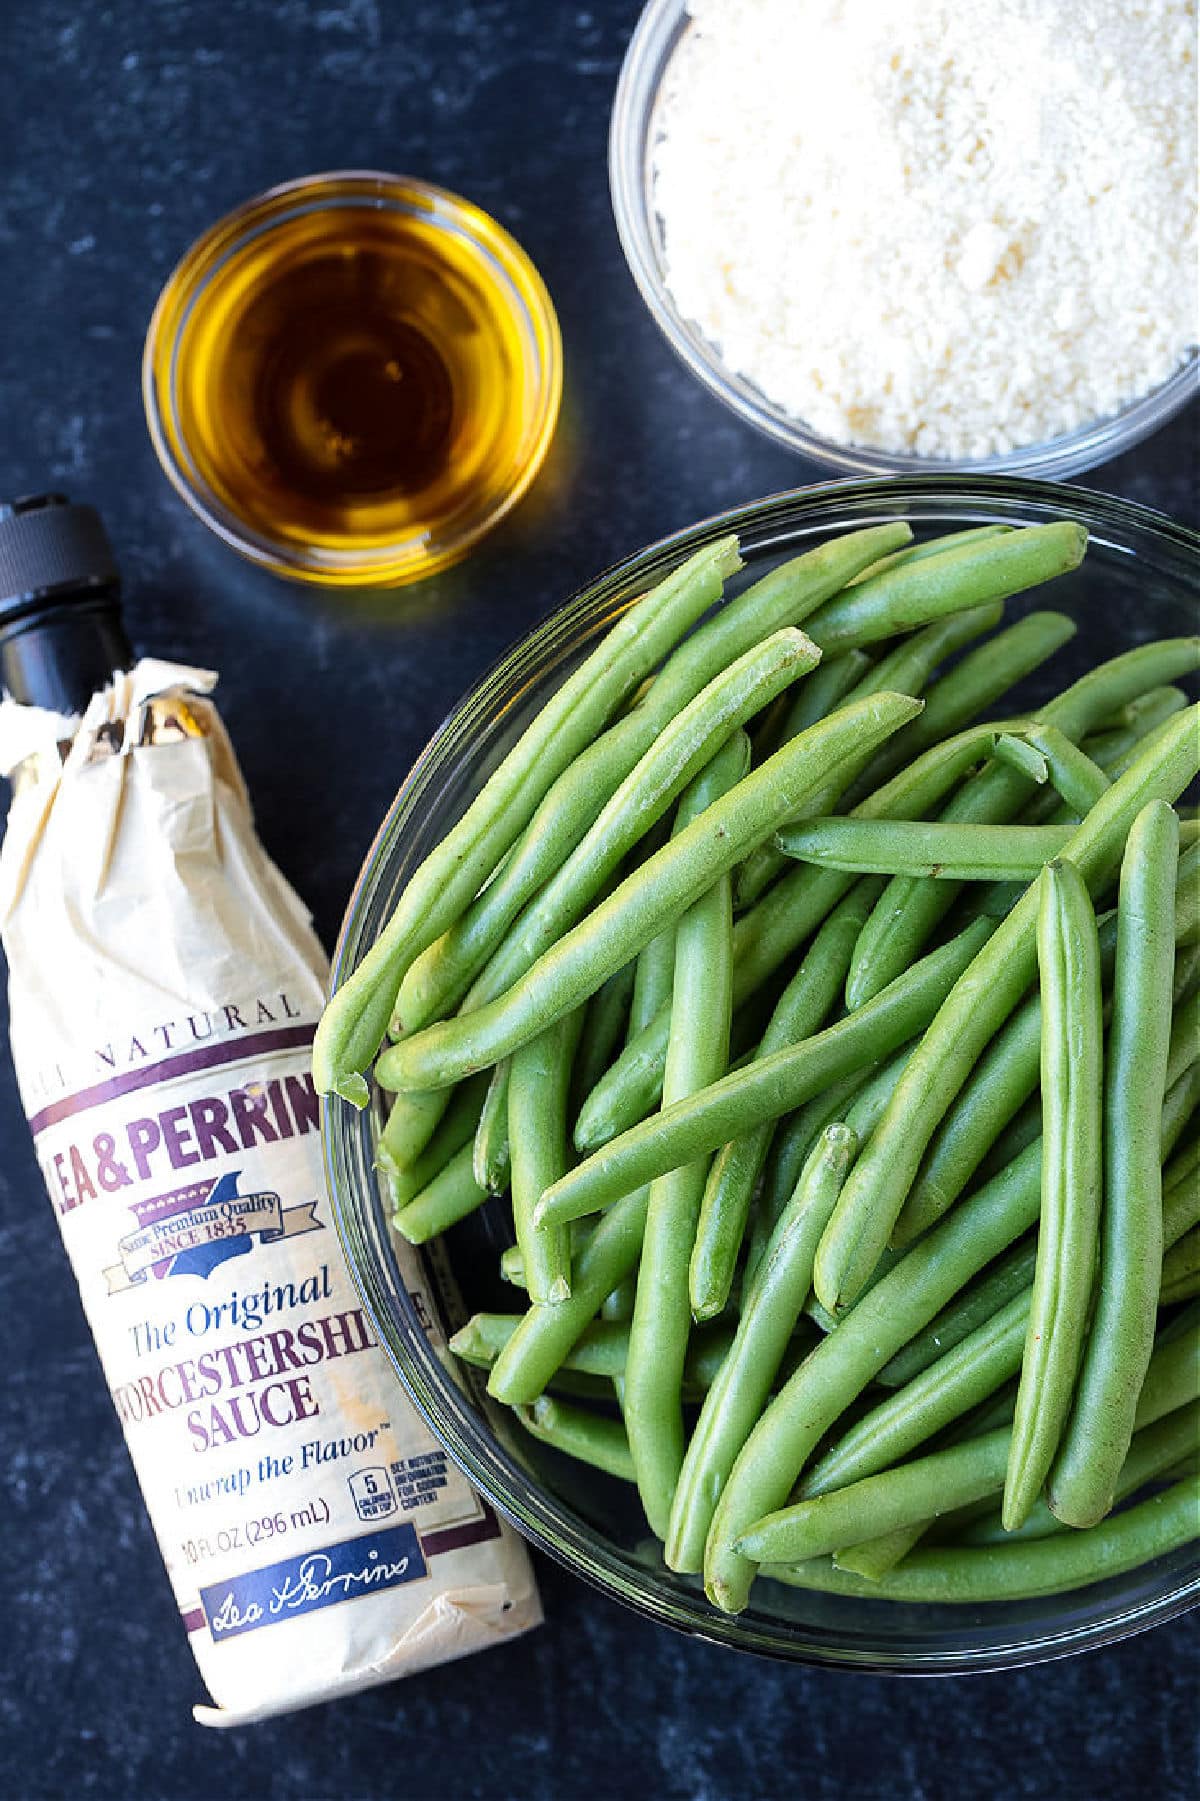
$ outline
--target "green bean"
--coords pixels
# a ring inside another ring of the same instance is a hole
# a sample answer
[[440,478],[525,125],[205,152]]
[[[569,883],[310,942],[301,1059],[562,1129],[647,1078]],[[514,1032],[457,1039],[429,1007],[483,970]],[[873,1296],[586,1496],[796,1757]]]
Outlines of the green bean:
[[[993,602],[941,619],[901,640],[896,649],[865,671],[846,699],[859,699],[886,690],[921,696],[938,664],[964,644],[992,629],[1003,615],[1003,602]],[[777,846],[763,846],[748,859],[737,884],[737,901],[742,907],[757,898],[784,865],[784,859]],[[866,759],[840,801],[844,808],[855,804],[878,785],[869,767],[881,753]],[[839,780],[827,793],[813,799],[805,811],[811,815],[827,812],[842,793],[843,785]]]
[[386,1167],[398,1171],[413,1167],[433,1139],[447,1111],[454,1091],[448,1088],[424,1093],[397,1092],[391,1104],[380,1147]]
[[[624,1376],[629,1338],[628,1322],[600,1318],[593,1321],[563,1359],[561,1369],[610,1379]],[[473,1316],[450,1340],[450,1348],[462,1361],[490,1370],[521,1323],[521,1314],[480,1313]],[[690,1344],[684,1374],[685,1389],[707,1391],[731,1348],[733,1331],[724,1325],[708,1328]]]
[[511,1151],[509,1125],[509,1107],[511,1059],[503,1059],[493,1068],[475,1133],[473,1151],[473,1172],[477,1184],[488,1193],[499,1194],[506,1192],[511,1182]]
[[762,1257],[765,1252],[771,1231],[771,1226],[760,1195],[755,1195],[751,1201],[748,1213],[744,1244],[744,1251],[737,1303],[739,1313],[745,1307]]
[[458,822],[414,873],[382,933],[359,965],[334,993],[317,1029],[313,1047],[313,1076],[318,1093],[336,1092],[360,1108],[367,1103],[368,1089],[362,1073],[385,1037],[402,977],[414,958],[454,922],[515,841],[549,787],[594,736],[599,727],[684,632],[720,595],[723,579],[741,566],[736,539],[726,536],[704,546],[619,619],[596,648],[547,702]]
[[1200,947],[1187,943],[1175,959],[1175,975],[1171,981],[1171,1002],[1175,1008],[1171,1024],[1171,1042],[1168,1047],[1168,1088],[1194,1063],[1200,1051]]
[[[965,1338],[999,1309],[1030,1286],[1035,1268],[1036,1246],[1020,1244],[956,1298],[878,1374],[883,1385],[902,1388]],[[1200,1220],[1200,1186],[1194,1176],[1200,1157],[1200,1140],[1163,1171],[1162,1232],[1164,1251],[1169,1252]],[[1159,1305],[1167,1305],[1170,1298],[1189,1298],[1182,1295],[1172,1297],[1160,1289]]]
[[923,1520],[861,1542],[857,1545],[844,1547],[834,1553],[833,1562],[836,1569],[855,1573],[875,1582],[901,1562],[929,1528],[931,1521]]
[[574,1112],[606,1071],[626,1036],[637,965],[635,961],[630,961],[609,978],[588,1002],[580,1045],[572,1077]]
[[[932,1516],[834,1552],[834,1566],[877,1580],[899,1564],[937,1521]],[[1002,1392],[939,1435],[933,1447],[939,1450],[977,1439],[987,1432],[1003,1427],[1011,1430],[1012,1400],[1008,1393]],[[976,1503],[970,1508],[948,1509],[952,1520],[974,1510],[981,1504]]]
[[1169,1090],[1187,1072],[1200,1056],[1200,991],[1189,995],[1175,1010],[1170,1020],[1166,1054],[1165,1088]]
[[[512,1244],[502,1252],[499,1262],[501,1279],[527,1292],[524,1260],[518,1244]],[[573,1256],[588,1241],[591,1229],[588,1222],[573,1222],[570,1235]],[[611,1296],[602,1304],[601,1318],[607,1321],[622,1317],[607,1309]]]
[[680,1471],[666,1537],[665,1555],[669,1568],[695,1572],[702,1567],[705,1543],[722,1487],[769,1394],[807,1293],[816,1241],[858,1145],[854,1133],[836,1123],[826,1129],[806,1165],[794,1193],[771,1236],[764,1258],[748,1293],[731,1350],[708,1393]]
[[[673,974],[675,935],[673,926],[669,926],[649,942],[632,962],[633,978],[624,1039],[637,1035],[648,1020],[661,1009],[668,1012]],[[669,811],[651,827],[638,846],[638,861],[644,861],[663,847],[671,837],[672,818]],[[580,1097],[586,1099],[589,1088]],[[601,1068],[596,1079],[605,1072]]]
[[[1150,690],[1123,710],[1140,722],[1113,732],[1089,733],[1078,747],[1093,766],[1111,781],[1121,774],[1148,741],[1156,741],[1160,726],[1187,704],[1187,694],[1175,687],[1165,686]],[[1058,789],[1049,783],[1020,814],[1023,823],[1038,823],[1079,816],[1064,806]]]
[[633,1465],[624,1427],[617,1421],[542,1394],[531,1405],[519,1405],[513,1410],[524,1428],[535,1438],[561,1452],[621,1480],[634,1481]]
[[613,1384],[611,1379],[564,1367],[558,1370],[547,1385],[547,1393],[572,1400],[603,1403],[610,1400]]
[[887,689],[918,695],[926,688],[939,665],[967,644],[993,630],[1003,619],[1004,604],[1002,600],[990,600],[939,619],[905,636],[864,675],[855,691],[855,696]]
[[578,921],[625,856],[707,763],[727,738],[770,698],[815,664],[818,652],[799,630],[784,628],[747,653],[714,679],[665,727],[609,800],[564,863],[528,905],[472,985],[463,1002],[463,1012],[472,1012],[507,991],[558,938]]
[[908,1042],[888,1062],[856,1072],[842,1082],[832,1084],[788,1119],[781,1130],[779,1148],[764,1184],[763,1198],[768,1219],[775,1223],[819,1134],[830,1122],[854,1119],[861,1143],[872,1132],[895,1087],[912,1048]]
[[872,658],[865,652],[851,650],[823,660],[799,686],[794,694],[782,694],[764,713],[752,731],[752,766],[758,766],[799,732],[831,712],[872,664]]
[[[513,1243],[501,1253],[500,1272],[502,1280],[527,1291],[524,1261],[519,1245]],[[569,1230],[572,1259],[588,1241],[592,1228],[590,1221],[573,1222]],[[618,1317],[602,1308],[601,1317],[607,1320]]]
[[748,729],[752,747],[752,765],[756,766],[764,761],[780,747],[784,722],[793,702],[791,696],[786,692],[774,698]]
[[[873,1130],[893,1091],[910,1052],[911,1046],[907,1044],[882,1067],[872,1071],[845,1096],[840,1095],[841,1084],[825,1090],[820,1103],[820,1114],[803,1156],[798,1159],[797,1172],[825,1126],[839,1120],[850,1126],[861,1144]],[[773,1228],[787,1199],[786,1193],[777,1199],[773,1181],[770,1191],[765,1185],[757,1206],[763,1229],[763,1247]],[[747,1280],[753,1275],[756,1252],[753,1242],[747,1254],[746,1267]],[[826,1331],[836,1322],[822,1325],[817,1307],[810,1302],[805,1310]],[[877,1278],[885,1274],[886,1260],[881,1260]]]
[[[1004,1132],[1039,1086],[1042,1000],[1036,991],[1015,1010],[979,1059],[932,1140],[898,1216],[891,1239],[898,1248],[907,1245],[952,1205]],[[1105,980],[1110,976],[1116,957],[1116,917],[1106,919],[1100,929],[1101,969]],[[1011,1149],[997,1151],[1001,1167],[1040,1131],[1040,1098],[1029,1114],[1029,1129]]]
[[648,1191],[644,1188],[627,1194],[609,1211],[573,1257],[571,1295],[564,1301],[552,1307],[531,1306],[495,1363],[487,1386],[495,1399],[513,1404],[532,1401],[539,1395],[588,1326],[604,1302],[636,1265],[641,1249]]
[[635,1038],[648,1022],[662,1010],[669,1012],[674,969],[675,933],[673,925],[659,933],[644,946],[635,961],[635,977],[628,1024],[627,1038]]
[[[562,1368],[610,1378],[623,1372],[628,1338],[627,1329],[619,1323],[596,1320],[589,1326],[563,1360]],[[516,1314],[476,1313],[450,1339],[449,1348],[460,1359],[477,1367],[490,1369],[518,1327],[521,1316]]]
[[[841,803],[842,798],[871,761],[873,750],[865,745],[859,747],[837,765],[824,783],[810,792],[796,817],[801,819],[826,815]],[[774,891],[778,884],[775,879],[786,866],[787,860],[769,837],[744,859],[737,894],[738,910],[749,908],[760,898],[764,890]],[[846,705],[866,696],[855,693],[842,703]]]
[[[845,1122],[855,1134],[858,1143],[864,1143],[873,1131],[886,1108],[910,1053],[907,1046],[874,1077],[865,1083],[844,1115]],[[805,1310],[824,1332],[833,1330],[839,1322],[837,1317],[827,1312],[814,1297],[809,1297]],[[883,1254],[863,1292],[867,1293],[892,1267],[899,1254],[888,1248]]]
[[418,1195],[397,1211],[392,1221],[396,1229],[411,1245],[425,1244],[483,1205],[489,1196],[475,1180],[473,1172],[473,1146],[468,1140]]
[[[901,1249],[910,1243],[948,1210],[964,1189],[1003,1130],[1038,1089],[1041,1035],[1041,998],[1035,993],[1018,1007],[980,1057],[955,1102],[934,1135],[896,1219],[891,1241]],[[1035,1117],[1040,1132],[1040,1102]]]
[[1132,698],[1121,707],[1118,712],[1103,723],[1105,729],[1137,729],[1143,734],[1159,725],[1174,712],[1181,710],[1187,703],[1187,698],[1181,689],[1171,686],[1163,686],[1147,691]]
[[[759,588],[777,584],[776,571],[680,645],[645,698],[583,751],[558,778],[541,803],[509,859],[453,925],[413,961],[401,985],[396,1010],[411,1031],[472,1001],[473,986],[502,944],[513,921],[578,852],[580,843],[594,833],[597,819],[678,715],[729,673],[724,660],[713,667],[712,650],[729,640],[733,612],[746,613],[734,642],[752,627],[751,641],[742,651],[752,655],[769,632],[757,629]],[[792,596],[785,583],[774,599]],[[765,608],[765,619],[772,619],[778,604]],[[695,649],[707,647],[708,655],[697,659]]]
[[835,816],[789,825],[778,832],[776,841],[787,856],[826,867],[884,876],[895,875],[965,881],[1032,881],[1046,862],[1061,853],[1072,833],[1071,826],[995,826],[916,821],[867,821]]
[[1177,876],[1176,899],[1176,937],[1178,944],[1189,945],[1200,940],[1200,846],[1193,846],[1181,854]]
[[734,1550],[734,1542],[751,1522],[783,1505],[817,1443],[879,1370],[981,1268],[1030,1227],[1037,1217],[1040,1188],[1040,1151],[1031,1149],[928,1233],[809,1356],[763,1413],[739,1454],[713,1518],[705,1555],[705,1586],[711,1600],[725,1611],[741,1611],[748,1597],[755,1566]]
[[[851,650],[825,660],[801,684],[782,722],[775,748],[780,747],[833,711],[858,685],[873,668],[872,660],[862,652]],[[751,904],[780,870],[782,863],[772,846],[762,846],[749,854],[738,871],[735,883],[735,904],[740,910]],[[756,762],[762,761],[756,744]]]
[[[899,876],[890,883],[861,936],[847,989],[847,1005],[856,1007],[913,960],[955,900],[958,890],[952,883],[933,885]],[[1200,638],[1164,640],[1142,646],[1095,668],[1039,711],[1041,724],[1052,725],[1071,739],[1079,739],[1105,711],[1165,677],[1183,673],[1200,663]],[[993,762],[951,800],[941,816],[948,823],[1003,824],[1015,815],[1029,796],[1030,782],[1017,771]],[[1157,747],[1178,741],[1178,719],[1169,722]],[[1142,747],[1134,766],[1147,754]]]
[[1019,1371],[1029,1314],[1030,1290],[1025,1288],[909,1382],[866,1413],[826,1450],[803,1478],[798,1492],[803,1496],[821,1495],[884,1470],[1002,1389]]
[[910,1040],[929,1020],[947,992],[989,936],[989,922],[980,921],[931,954],[877,998],[869,1015],[865,1009],[800,1042],[756,1061],[638,1125],[586,1159],[544,1195],[538,1211],[547,1219],[569,1219],[603,1208],[634,1185],[714,1150],[731,1138],[766,1120],[780,1117],[825,1086],[885,1056]]
[[522,1255],[528,1293],[535,1303],[558,1304],[570,1293],[570,1246],[567,1232],[561,1227],[535,1225],[533,1212],[543,1190],[564,1173],[568,1165],[567,1106],[571,1067],[582,1022],[582,1008],[563,1017],[514,1053],[509,1064],[508,1097],[508,1132],[511,1161],[511,1201],[514,1227]]
[[1200,1062],[1193,1062],[1166,1093],[1163,1110],[1162,1139],[1162,1155],[1164,1160],[1170,1156],[1200,1101]]
[[1000,632],[965,657],[935,683],[928,694],[926,711],[877,752],[863,779],[882,783],[904,764],[982,716],[1004,695],[1040,666],[1075,635],[1076,625],[1065,615],[1050,610],[1031,613]]
[[949,614],[1015,594],[1078,567],[1086,549],[1087,533],[1073,522],[1058,521],[994,537],[884,571],[822,605],[810,618],[811,634],[825,654],[895,635]]
[[449,1108],[429,1144],[410,1162],[405,1165],[396,1159],[385,1128],[376,1150],[376,1166],[385,1180],[393,1208],[398,1209],[414,1198],[445,1166],[459,1149],[473,1138],[487,1085],[485,1078],[479,1077],[457,1088]]
[[908,545],[876,561],[853,578],[846,586],[856,586],[876,575],[905,563],[916,562],[990,538],[1003,534],[1015,528],[1002,524],[997,524],[965,529]]
[[866,1142],[884,1114],[913,1049],[912,1042],[905,1042],[897,1053],[868,1074],[868,1078],[855,1093],[842,1116],[855,1130],[861,1144]]
[[1163,1262],[1160,1124],[1171,1033],[1174,960],[1174,894],[1180,824],[1169,804],[1153,802],[1134,820],[1121,871],[1112,1017],[1106,1048],[1103,1092],[1103,1186],[1097,1295],[1073,1404],[1051,1473],[1047,1498],[1055,1515],[1074,1527],[1092,1526],[1111,1509],[1118,1475],[1129,1448],[1135,1408],[1152,1350]]
[[735,1550],[759,1563],[793,1563],[820,1556],[897,1529],[922,1524],[944,1512],[1001,1490],[1012,1432],[1004,1427],[980,1437],[927,1455],[901,1467],[888,1470],[822,1496],[796,1502],[751,1524],[736,1541]]
[[1073,1389],[1084,1349],[1102,1193],[1103,1051],[1100,957],[1095,918],[1084,880],[1071,862],[1052,862],[1041,876],[1037,942],[1042,995],[1043,1193],[1037,1260],[1002,1512],[1006,1527],[1019,1527],[1043,1486],[1067,1426]]
[[768,1566],[763,1574],[790,1585],[837,1594],[928,1604],[977,1604],[1059,1593],[1111,1578],[1147,1563],[1193,1541],[1200,1498],[1200,1477],[1191,1477],[1086,1531],[978,1548],[943,1547],[914,1550],[898,1568],[875,1581],[839,1570],[823,1559],[797,1566]]
[[923,694],[938,667],[949,657],[977,638],[993,630],[1003,618],[1004,604],[1002,600],[990,600],[934,620],[929,624],[900,638],[895,646],[865,671],[847,698],[861,698],[870,693],[887,690],[905,692],[917,697]]
[[1200,1311],[1193,1303],[1172,1325],[1160,1334],[1152,1355],[1135,1413],[1135,1430],[1139,1431],[1170,1413],[1200,1398]]
[[1111,785],[1108,775],[1077,745],[1052,723],[1038,722],[1025,733],[1025,741],[1044,758],[1050,783],[1073,814],[1080,818],[1091,809]]
[[[1200,1364],[1193,1368],[1188,1364],[1187,1344],[1200,1349],[1200,1307],[1188,1305],[1160,1324],[1155,1349],[1139,1401],[1135,1430],[1200,1395]],[[1189,1371],[1185,1389],[1176,1396],[1179,1370]],[[1157,1387],[1157,1399],[1151,1392]]]
[[411,1088],[440,1087],[498,1060],[577,1005],[738,862],[748,848],[767,837],[848,753],[849,747],[879,742],[920,706],[902,696],[880,695],[844,708],[794,740],[741,782],[676,838],[618,885],[612,895],[554,945],[499,999],[467,1015],[433,1025],[386,1050],[375,1068],[380,1084]]
[[1124,755],[1105,768],[1104,772],[1112,779],[1125,772],[1135,757],[1160,741],[1169,727],[1173,714],[1152,725],[1148,725]]
[[[721,1147],[708,1173],[690,1265],[689,1284],[692,1311],[697,1321],[712,1318],[721,1312],[728,1299],[753,1192],[763,1168],[774,1127],[770,1120]],[[759,1058],[811,1036],[820,1026],[839,995],[857,934],[878,893],[876,883],[859,883],[827,919],[775,1007],[756,1053]]]
[[500,1278],[508,1284],[524,1289],[525,1283],[523,1260],[518,1246],[513,1244],[502,1251],[499,1261]]
[[[644,1029],[628,1039],[622,1052],[602,1075],[580,1107],[574,1130],[575,1149],[582,1154],[597,1148],[638,1120],[643,1119],[658,1106],[661,1096],[670,1014],[664,1007]],[[735,983],[734,1002],[737,1006],[737,921],[734,928]]]
[[[691,1322],[688,1294],[688,1271],[707,1173],[706,1160],[665,1173],[651,1184],[630,1334],[622,1407],[643,1510],[653,1532],[663,1539],[684,1451],[682,1382]],[[732,1002],[732,882],[726,873],[681,916],[676,929],[671,1024],[664,1080],[664,1100],[668,1104],[708,1085],[727,1070]],[[740,730],[681,798],[675,830],[684,832],[740,780],[749,764],[750,742]]]
[[[879,1379],[896,1383],[895,1391],[859,1420],[812,1466],[800,1486],[801,1495],[822,1493],[875,1472],[902,1457],[998,1389],[1019,1371],[1027,1332],[1036,1247],[1022,1242],[952,1301],[879,1372]],[[1139,1426],[1187,1400],[1187,1355],[1161,1340],[1153,1355]],[[1182,1212],[1168,1224],[1166,1243],[1173,1244],[1188,1229],[1189,1217]]]
[[1101,728],[1084,739],[1081,747],[1106,774],[1120,773],[1119,764],[1133,752],[1144,737],[1188,704],[1188,697],[1182,689],[1171,685],[1165,685],[1147,691],[1123,708],[1115,724]]
[[605,1320],[619,1322],[627,1325],[632,1318],[636,1291],[636,1274],[630,1274],[621,1281],[603,1301],[600,1311],[600,1317]]
[[1017,1156],[1029,1145],[1040,1138],[1042,1127],[1041,1097],[1039,1092],[1023,1105],[1001,1132],[975,1172],[974,1185],[982,1185]]
[[1049,777],[1049,767],[1045,756],[1033,746],[1029,739],[1010,734],[1003,734],[997,738],[995,754],[997,761],[1005,763],[1018,770],[1039,785],[1047,784]]
[[1026,1294],[1032,1283],[1036,1259],[1036,1242],[1016,1245],[952,1301],[879,1372],[878,1381],[888,1388],[902,1389],[955,1348],[1017,1296]]
[[[817,1257],[815,1281],[818,1297],[832,1313],[854,1298],[879,1260],[933,1133],[983,1050],[1020,998],[1035,973],[1038,890],[1031,887],[999,926],[942,1006],[909,1063],[886,1112],[845,1187]],[[1200,708],[1192,708],[1173,719],[1168,735],[1115,782],[1074,832],[1063,853],[1085,882],[1099,888],[1117,866],[1133,820],[1150,799],[1174,800],[1200,769]]]
[[1163,1258],[1158,1304],[1164,1306],[1192,1299],[1200,1292],[1200,1224],[1186,1233]]
[[765,1169],[760,1200],[764,1216],[773,1228],[791,1194],[807,1158],[825,1127],[844,1118],[847,1105],[872,1077],[873,1071],[869,1066],[825,1087],[810,1101],[777,1122]]
[[[898,1248],[907,1245],[952,1205],[1004,1132],[1039,1086],[1042,1000],[1036,991],[1016,1009],[978,1060],[954,1104],[936,1131],[898,1216],[891,1240]],[[1041,1130],[1040,1098],[1028,1115],[1028,1126],[1017,1142],[999,1149],[997,1167],[1001,1167]],[[1100,929],[1101,969],[1106,980],[1111,974],[1116,954],[1116,918],[1106,919]]]
[[[1128,1455],[1117,1478],[1114,1495],[1114,1503],[1125,1499],[1150,1482],[1170,1474],[1171,1470],[1195,1448],[1200,1434],[1200,1404],[1193,1403],[1169,1414],[1133,1436]],[[1040,1498],[1016,1534],[1006,1532],[998,1513],[988,1515],[960,1532],[958,1541],[971,1546],[1010,1542],[1016,1535],[1025,1540],[1045,1537],[1062,1530],[1062,1523]]]
[[[834,1330],[852,1309],[851,1305],[838,1315],[832,1314],[812,1295],[806,1304],[805,1312],[824,1333]],[[881,1257],[871,1278],[853,1305],[858,1305],[863,1297],[891,1270],[902,1254],[888,1247]]]
[[[817,928],[854,884],[852,875],[801,866],[784,875],[753,908],[734,923],[734,1012],[755,994]],[[669,1015],[665,1010],[624,1051],[582,1107],[574,1136],[577,1150],[595,1150],[642,1119],[658,1105]],[[1020,728],[1028,721],[1014,720],[978,726],[932,748],[856,808],[855,818],[893,818],[920,815],[938,803],[981,757],[990,755],[997,731]]]
[[1163,1169],[1163,1234],[1165,1246],[1172,1246],[1200,1221],[1200,1139],[1196,1141]]
[[888,525],[845,535],[785,563],[729,601],[676,648],[637,705],[558,774],[520,838],[508,863],[442,936],[415,960],[402,985],[400,1011],[412,1030],[455,1008],[522,908],[558,870],[614,792],[661,733],[707,684],[780,627],[798,624],[883,545],[903,541],[905,527]]
[[[1006,917],[1021,895],[1028,881],[1003,879],[990,883],[974,895],[968,904],[968,916]],[[1034,826],[1026,822],[1009,830],[1047,833],[1068,830],[1077,821],[1069,809],[1060,806],[1050,822]],[[1180,827],[1180,845],[1189,849],[1198,842],[1196,822],[1182,821]],[[999,832],[1001,827],[954,827],[959,830]],[[951,827],[941,826],[940,830],[950,831]],[[967,872],[959,871],[959,877],[965,876]],[[1147,746],[1152,742],[1148,737]]]
[[853,649],[822,660],[816,669],[802,681],[788,704],[775,749],[779,748],[832,712],[873,667],[871,658],[863,652]]
[[1176,1153],[1164,1159],[1163,1179],[1164,1199],[1164,1211],[1181,1191],[1190,1191],[1197,1186],[1197,1173],[1200,1168],[1200,1138],[1193,1138],[1177,1150],[1174,1144],[1171,1150]]

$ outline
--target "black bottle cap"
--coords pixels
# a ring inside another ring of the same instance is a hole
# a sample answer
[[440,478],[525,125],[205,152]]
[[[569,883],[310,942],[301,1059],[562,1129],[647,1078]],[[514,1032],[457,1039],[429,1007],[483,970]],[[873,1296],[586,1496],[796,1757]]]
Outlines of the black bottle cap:
[[133,657],[120,619],[120,580],[113,552],[98,513],[90,506],[72,503],[61,493],[47,493],[0,503],[0,685],[19,702],[69,714],[80,712],[118,669],[127,667]]

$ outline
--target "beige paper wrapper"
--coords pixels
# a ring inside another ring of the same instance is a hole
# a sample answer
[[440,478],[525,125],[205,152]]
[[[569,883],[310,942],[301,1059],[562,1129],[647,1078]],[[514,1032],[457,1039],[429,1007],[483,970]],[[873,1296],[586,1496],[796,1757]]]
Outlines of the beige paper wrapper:
[[[9,962],[13,1057],[41,1166],[165,1562],[204,1679],[217,1706],[194,1710],[205,1724],[238,1725],[369,1686],[499,1643],[541,1620],[527,1551],[452,1465],[407,1401],[366,1318],[342,1256],[326,1195],[308,1047],[325,998],[326,962],[302,904],[260,846],[234,751],[207,696],[217,681],[212,673],[144,660],[95,698],[81,723],[0,703],[0,769],[21,771],[0,856],[0,930]],[[407,1246],[397,1246],[409,1289],[422,1296],[421,1265]]]

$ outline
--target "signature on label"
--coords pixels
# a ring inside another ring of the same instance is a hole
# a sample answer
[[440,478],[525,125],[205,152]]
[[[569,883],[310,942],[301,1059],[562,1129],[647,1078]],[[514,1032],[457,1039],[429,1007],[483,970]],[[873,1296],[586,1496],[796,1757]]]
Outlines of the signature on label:
[[202,1599],[213,1639],[218,1641],[292,1615],[318,1609],[423,1577],[427,1572],[416,1533],[409,1524],[364,1538],[348,1541],[242,1575],[202,1590]]

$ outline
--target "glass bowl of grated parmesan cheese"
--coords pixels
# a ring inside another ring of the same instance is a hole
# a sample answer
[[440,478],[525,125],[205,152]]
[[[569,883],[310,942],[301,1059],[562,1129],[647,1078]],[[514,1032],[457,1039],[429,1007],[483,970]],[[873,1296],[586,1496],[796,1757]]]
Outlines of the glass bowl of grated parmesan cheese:
[[616,93],[608,148],[612,201],[622,248],[649,312],[679,357],[718,398],[757,428],[817,463],[852,474],[983,472],[1065,478],[1112,458],[1153,432],[1200,392],[1200,270],[1196,240],[1195,0],[898,0],[866,9],[841,0],[649,0],[631,39]]

